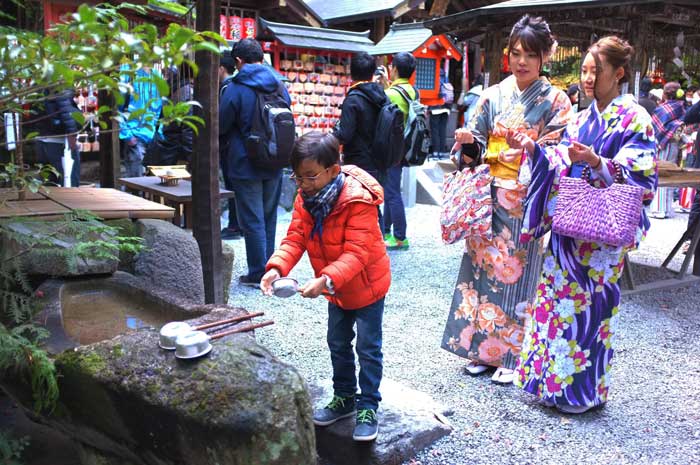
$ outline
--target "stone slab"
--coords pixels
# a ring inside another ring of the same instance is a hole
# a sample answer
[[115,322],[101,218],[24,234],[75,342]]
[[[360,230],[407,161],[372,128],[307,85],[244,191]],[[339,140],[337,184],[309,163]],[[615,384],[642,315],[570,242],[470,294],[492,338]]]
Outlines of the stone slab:
[[[326,427],[316,427],[316,443],[319,456],[319,465],[400,465],[437,440],[451,433],[452,429],[444,415],[451,413],[427,394],[415,390],[390,379],[384,378],[380,388],[382,396],[379,412],[379,434],[376,442],[360,443],[353,441],[352,436],[355,420],[353,416]],[[323,407],[333,396],[332,384],[330,380],[322,383],[310,383],[310,394],[315,408]]]

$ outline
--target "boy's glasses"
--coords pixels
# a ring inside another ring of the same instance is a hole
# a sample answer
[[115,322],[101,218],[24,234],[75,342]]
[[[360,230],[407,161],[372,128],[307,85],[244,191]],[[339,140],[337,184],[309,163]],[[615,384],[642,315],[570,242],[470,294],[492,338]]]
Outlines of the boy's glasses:
[[298,176],[294,173],[292,173],[289,177],[298,184],[301,184],[305,182],[313,183],[314,182],[324,173],[330,169],[332,167],[328,167],[323,170],[317,174],[313,176],[303,177],[305,176]]

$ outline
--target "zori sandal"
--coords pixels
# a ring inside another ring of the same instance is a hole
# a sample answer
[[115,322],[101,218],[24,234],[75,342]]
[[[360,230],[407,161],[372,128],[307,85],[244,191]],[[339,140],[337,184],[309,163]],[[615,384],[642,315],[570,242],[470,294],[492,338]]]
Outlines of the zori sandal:
[[465,368],[468,374],[473,375],[473,376],[478,375],[488,370],[490,366],[478,364],[480,363],[473,361],[472,360]]

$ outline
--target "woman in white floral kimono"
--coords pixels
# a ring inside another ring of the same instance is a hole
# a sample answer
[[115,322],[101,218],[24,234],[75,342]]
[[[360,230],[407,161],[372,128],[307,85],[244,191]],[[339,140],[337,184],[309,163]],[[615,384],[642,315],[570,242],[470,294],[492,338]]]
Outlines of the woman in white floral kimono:
[[467,127],[456,132],[456,147],[462,145],[462,164],[488,163],[494,180],[492,186],[493,214],[492,226],[493,238],[468,237],[442,341],[442,348],[468,359],[467,372],[475,375],[486,371],[489,366],[498,367],[491,380],[504,385],[511,382],[522,342],[525,308],[532,299],[541,266],[542,247],[537,244],[519,245],[517,239],[522,223],[522,204],[527,190],[523,176],[519,181],[520,159],[506,163],[503,158],[510,150],[505,140],[507,130],[519,130],[542,142],[558,140],[563,129],[573,115],[569,98],[539,74],[556,44],[547,23],[540,18],[524,16],[513,27],[508,43],[509,63],[513,74],[482,93],[474,114]]

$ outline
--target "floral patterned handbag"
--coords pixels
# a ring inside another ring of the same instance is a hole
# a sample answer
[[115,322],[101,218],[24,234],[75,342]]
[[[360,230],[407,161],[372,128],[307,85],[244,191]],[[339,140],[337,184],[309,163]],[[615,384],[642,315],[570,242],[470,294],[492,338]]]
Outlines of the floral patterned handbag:
[[443,190],[442,209],[440,219],[443,241],[447,244],[451,244],[463,239],[468,236],[484,236],[490,240],[492,236],[492,210],[491,183],[493,179],[488,164],[481,164],[474,168],[455,171],[445,175],[443,183]]
[[642,187],[625,184],[619,165],[615,162],[615,182],[607,188],[595,188],[590,183],[590,167],[584,168],[581,178],[561,177],[559,191],[552,223],[552,232],[588,242],[600,243],[616,247],[634,245],[637,228],[641,217],[643,206],[643,191]]

